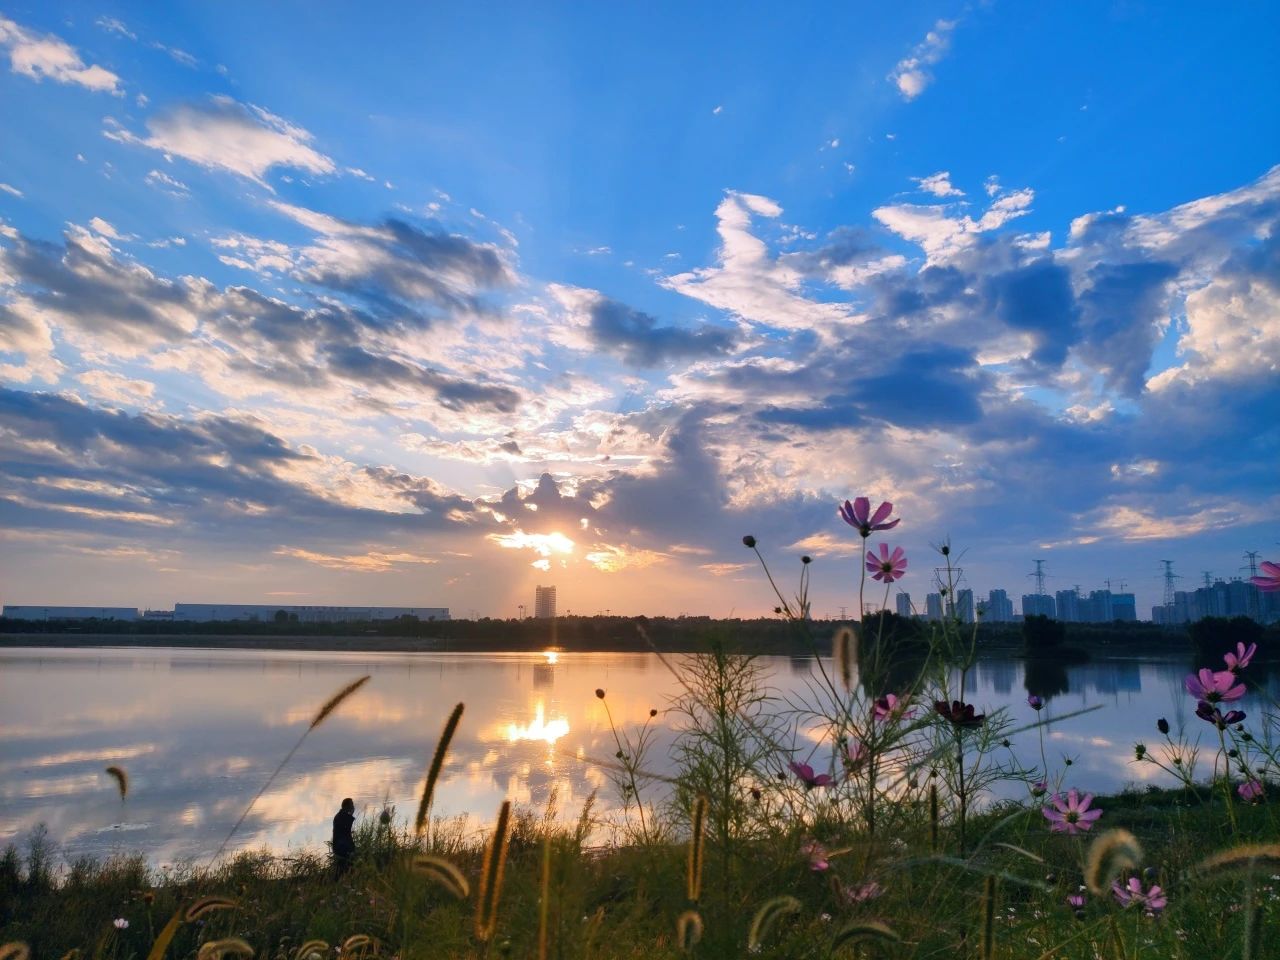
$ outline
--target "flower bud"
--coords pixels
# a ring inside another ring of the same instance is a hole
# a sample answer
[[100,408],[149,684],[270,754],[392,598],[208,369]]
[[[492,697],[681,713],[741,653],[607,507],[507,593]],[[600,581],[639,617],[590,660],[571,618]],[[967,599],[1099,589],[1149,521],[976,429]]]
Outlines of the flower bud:
[[1168,720],[1162,717],[1157,722],[1158,731],[1163,735],[1168,735],[1170,728]]
[[605,697],[605,692],[603,688],[597,688],[595,691],[595,696],[598,698],[603,700]]
[[751,535],[747,535],[742,538],[743,545],[748,548],[755,548],[756,544],[756,538]]

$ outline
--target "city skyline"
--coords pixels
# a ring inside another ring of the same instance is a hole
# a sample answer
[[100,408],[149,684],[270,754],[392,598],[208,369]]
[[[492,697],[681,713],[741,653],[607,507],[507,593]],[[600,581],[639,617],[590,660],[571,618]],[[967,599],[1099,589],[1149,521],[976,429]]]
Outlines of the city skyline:
[[860,536],[836,514],[846,497],[891,501],[902,524],[867,541],[906,549],[905,589],[924,597],[947,540],[977,595],[997,586],[1020,598],[1036,560],[1045,560],[1047,591],[1126,580],[1141,613],[1164,598],[1163,560],[1193,585],[1204,571],[1241,577],[1244,552],[1280,561],[1280,423],[1280,127],[1272,123],[1280,7],[929,2],[909,8],[800,6],[746,14],[731,4],[469,9],[398,3],[384,15],[285,1],[254,5],[0,2],[0,299],[0,601],[160,607],[177,596],[255,604],[417,606],[508,616],[552,578],[575,611],[764,616],[778,603],[742,536],[753,535],[782,589],[793,592],[806,554],[815,612],[857,604]]

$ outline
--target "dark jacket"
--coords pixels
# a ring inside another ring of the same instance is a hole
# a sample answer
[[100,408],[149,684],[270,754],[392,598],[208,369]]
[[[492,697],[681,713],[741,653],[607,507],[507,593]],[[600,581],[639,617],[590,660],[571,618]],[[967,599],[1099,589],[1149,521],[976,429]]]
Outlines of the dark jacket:
[[333,819],[332,851],[336,856],[352,855],[355,851],[355,845],[352,832],[355,817],[353,813],[340,809]]

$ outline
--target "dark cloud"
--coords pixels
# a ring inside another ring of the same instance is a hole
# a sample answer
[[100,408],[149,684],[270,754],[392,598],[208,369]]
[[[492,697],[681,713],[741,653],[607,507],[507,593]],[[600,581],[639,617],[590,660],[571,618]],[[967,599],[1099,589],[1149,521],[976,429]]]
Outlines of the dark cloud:
[[1079,339],[1078,314],[1069,270],[1046,257],[987,279],[984,288],[988,309],[995,318],[1011,329],[1031,334],[1036,342],[1029,359],[1035,363],[1057,368],[1063,364],[1070,348]]
[[660,326],[654,317],[611,299],[599,296],[589,308],[589,335],[597,346],[617,355],[625,362],[638,366],[653,366],[676,359],[693,359],[724,354],[733,347],[737,339],[735,332],[729,328],[705,326],[692,330],[671,326]]
[[472,381],[447,375],[433,369],[388,356],[374,354],[359,346],[338,346],[325,351],[329,369],[334,375],[365,384],[386,384],[418,387],[432,392],[442,407],[456,411],[472,409],[490,410],[502,413],[511,413],[521,404],[521,392],[506,386]]
[[1097,264],[1086,273],[1088,287],[1080,297],[1081,319],[1085,337],[1080,353],[1093,367],[1102,373],[1108,386],[1129,397],[1139,396],[1145,388],[1146,374],[1163,325],[1168,320],[1172,282],[1180,272],[1174,265],[1160,262]]

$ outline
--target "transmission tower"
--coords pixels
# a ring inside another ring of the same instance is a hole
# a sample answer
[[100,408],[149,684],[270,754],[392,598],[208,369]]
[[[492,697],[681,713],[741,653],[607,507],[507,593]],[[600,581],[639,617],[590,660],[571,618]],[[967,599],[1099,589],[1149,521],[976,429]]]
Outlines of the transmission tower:
[[1205,570],[1207,571],[1202,571],[1203,583],[1204,588],[1208,589],[1212,587],[1212,572]]
[[1045,595],[1045,575],[1043,569],[1044,559],[1037,559],[1033,561],[1037,567],[1033,573],[1028,574],[1028,577],[1034,577],[1036,584],[1036,594],[1041,596]]
[[1169,560],[1158,561],[1164,565],[1164,593],[1163,606],[1171,612],[1175,604],[1176,582],[1180,577],[1173,573],[1173,561]]
[[[1250,589],[1247,595],[1247,611],[1249,616],[1254,619],[1258,619],[1258,614],[1259,598],[1257,589]],[[1247,551],[1243,554],[1248,564],[1248,568],[1251,578],[1257,576],[1257,559],[1259,555],[1259,551]]]

